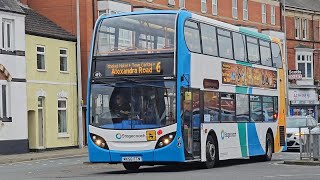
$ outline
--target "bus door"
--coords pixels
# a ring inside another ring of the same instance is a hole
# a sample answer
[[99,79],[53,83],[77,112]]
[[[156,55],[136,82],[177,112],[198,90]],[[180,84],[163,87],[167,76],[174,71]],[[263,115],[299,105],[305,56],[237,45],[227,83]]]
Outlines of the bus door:
[[200,159],[201,152],[200,147],[201,149],[200,142],[200,129],[202,118],[201,114],[202,114],[200,103],[200,90],[198,89],[183,89],[183,93],[182,102],[182,124],[183,136],[185,148],[184,150],[186,159],[190,160],[191,159]]

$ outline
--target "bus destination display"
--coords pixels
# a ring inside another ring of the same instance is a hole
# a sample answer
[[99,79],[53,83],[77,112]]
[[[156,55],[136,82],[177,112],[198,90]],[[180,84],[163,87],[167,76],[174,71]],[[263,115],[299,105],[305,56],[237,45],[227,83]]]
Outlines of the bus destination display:
[[[144,76],[153,75],[151,76],[160,75],[169,76],[173,75],[173,60],[166,58],[164,59],[155,59],[157,60],[141,59],[126,60],[106,61],[96,61],[95,64],[95,69],[94,73],[102,74],[100,76],[100,77],[104,77],[127,76]],[[94,77],[98,77],[96,76],[94,75]]]
[[162,73],[161,62],[159,61],[152,62],[148,61],[146,62],[141,62],[115,63],[111,63],[106,65],[106,74],[109,74],[113,76],[132,75],[161,75]]

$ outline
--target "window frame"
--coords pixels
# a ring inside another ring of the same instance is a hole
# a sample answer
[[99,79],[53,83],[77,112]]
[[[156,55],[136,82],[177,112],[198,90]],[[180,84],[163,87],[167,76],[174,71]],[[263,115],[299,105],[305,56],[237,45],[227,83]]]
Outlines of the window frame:
[[218,15],[218,0],[212,0],[212,15],[216,15],[214,16]]
[[267,4],[263,3],[261,5],[261,22],[264,24],[268,23],[267,22],[267,16],[266,5]]
[[271,5],[271,24],[274,25],[276,24],[276,12],[275,5]]
[[[2,43],[1,41],[2,47],[3,49],[9,51],[13,51],[14,49],[14,28],[14,20],[10,19],[3,18],[2,21],[2,26],[1,31],[2,29],[2,36],[1,34],[2,39]],[[10,34],[8,36],[8,31],[7,27],[9,26],[9,32]],[[8,37],[10,37],[9,41],[8,42]],[[10,47],[9,45],[10,42]]]
[[[10,95],[10,89],[9,85],[11,85],[5,80],[0,80],[0,93],[1,91],[0,100],[0,106],[1,104],[0,113],[0,120],[4,122],[12,122],[11,111],[10,104],[11,106]],[[4,85],[6,89],[6,98],[5,100],[6,104],[5,108],[6,106],[5,118],[4,116],[3,96],[3,89]]]
[[[314,69],[313,60],[314,62],[313,56],[313,52],[307,51],[296,51],[295,56],[295,63],[297,70],[299,66],[297,65],[302,64],[304,64],[304,70],[305,68],[304,74],[301,75],[305,77],[302,77],[303,80],[312,80],[314,77]],[[308,77],[308,64],[312,65],[311,66],[311,77]],[[304,56],[304,60],[302,60],[302,56]],[[298,58],[300,55],[300,59]]]
[[[183,29],[184,27],[184,32],[183,30],[184,35],[184,39],[187,47],[190,52],[192,52],[202,54],[203,52],[202,47],[201,32],[199,22],[196,21],[191,19],[189,19],[185,21],[184,25]],[[197,26],[197,28],[199,36],[199,46],[200,44],[199,51],[200,49],[199,53],[198,51],[191,50],[189,46],[188,45],[185,34],[186,30],[186,27],[191,28],[195,28],[193,27],[186,26],[187,21],[188,22],[195,23]]]
[[[217,27],[216,30],[218,49],[218,53],[219,57],[223,58],[228,59],[234,60],[234,53],[233,40],[232,31],[231,31],[227,29]],[[219,43],[219,36],[225,37],[226,38],[230,38],[231,42],[231,47],[232,57],[230,58],[226,57],[222,57],[221,55]],[[230,32],[229,33],[229,37],[223,34],[219,34],[219,30],[226,31]]]
[[295,39],[300,39],[300,37],[301,31],[300,33],[301,25],[301,21],[300,17],[295,17]]
[[179,0],[179,7],[181,8],[185,8],[185,0]]
[[[270,67],[274,67],[273,64],[273,58],[272,54],[271,43],[270,41],[266,41],[261,39],[258,39],[259,43],[260,59],[261,65]],[[261,51],[262,53],[261,49],[262,47],[267,48],[269,48],[270,53],[269,56],[270,54],[271,65],[269,65],[263,64],[262,59],[262,55]],[[268,43],[269,46],[264,45],[260,42],[262,41]]]
[[[200,22],[191,18],[185,21],[184,25],[184,34],[186,29],[186,23],[189,22],[197,24],[197,28],[199,36],[200,46],[199,51],[195,51],[190,49],[186,40],[186,38],[185,34],[184,35],[184,40],[187,47],[189,51],[194,53],[201,54],[228,59],[237,61],[235,58],[235,47],[233,35],[234,33],[238,33],[244,37],[246,54],[245,55],[245,61],[243,62],[248,62],[254,64],[256,64],[268,67],[272,67],[278,69],[283,69],[281,49],[278,45],[278,44],[267,39],[260,38],[256,36],[231,30],[225,28],[210,24],[211,23]],[[209,26],[216,29],[216,40],[218,53],[216,55],[204,53],[203,48],[202,32],[201,27],[202,24]],[[232,43],[231,48],[232,46],[232,58],[224,57],[221,56],[219,45],[219,36],[224,36],[222,37],[230,38]],[[260,41],[263,41],[268,43],[271,56],[272,65],[266,65],[262,64],[261,59]],[[281,66],[277,66],[274,64],[273,53],[272,44],[276,44],[279,49],[280,56],[281,62]],[[249,51],[248,44],[252,44],[252,45],[256,46],[258,55],[256,56],[258,57],[257,61],[251,61],[249,58]],[[231,33],[229,37],[223,35],[223,34],[219,35],[219,29],[223,31],[227,31]],[[255,39],[257,43],[250,42],[249,43],[248,39]],[[193,27],[188,27],[191,28],[196,29]]]
[[[234,60],[238,61],[249,62],[248,59],[248,53],[247,48],[246,35],[238,32],[234,32],[233,30],[232,34],[233,50],[234,52],[233,57],[234,55]],[[237,49],[236,51],[234,43],[235,37],[234,39],[234,34],[238,34],[244,37],[243,42],[244,40],[243,44],[244,42],[243,46],[244,44],[244,49],[245,53],[244,54],[244,58],[243,60],[237,59],[236,60],[236,55]]]
[[203,13],[207,13],[207,0],[201,0],[201,12]]
[[[68,59],[68,49],[66,48],[59,48],[59,59],[60,61],[59,66],[60,64],[59,69],[61,73],[68,73],[69,71],[69,69],[68,66],[69,68],[68,63],[69,65],[68,61],[69,57]],[[66,70],[61,70],[61,58],[66,58]],[[64,51],[66,51],[66,54],[61,54],[61,50]]]
[[[260,53],[261,55],[260,51],[259,38],[258,38],[251,36],[246,36],[246,41],[247,57],[247,61],[250,63],[254,64],[258,64],[262,65],[261,62],[261,57]],[[255,45],[258,47],[258,51],[259,55],[258,53],[258,59],[259,57],[258,61],[251,61],[249,57],[249,48],[248,43]],[[256,44],[252,42],[248,42],[248,37],[251,38],[256,39],[257,41],[257,43]]]
[[[44,68],[43,69],[39,69],[38,66],[38,57],[36,57],[37,61],[36,60],[37,64],[36,67],[37,65],[37,70],[40,71],[46,71],[46,55],[45,57],[46,51],[46,47],[41,45],[37,45],[36,48],[36,52],[37,56],[40,55],[42,55],[44,57],[43,60],[44,58],[43,62],[44,60],[43,65],[44,63]],[[43,48],[43,52],[38,51],[38,48]]]
[[168,0],[168,5],[171,6],[175,6],[175,0]]
[[308,32],[307,34],[308,30],[308,19],[304,18],[302,18],[302,29],[301,27],[302,31],[302,38],[303,40],[307,40],[308,38],[307,39]]
[[[238,122],[236,120],[236,113],[237,115],[236,106],[236,93],[224,92],[219,92],[219,122],[222,123],[234,123]],[[222,121],[222,115],[221,117],[222,111],[222,107],[221,109],[222,101],[223,100],[227,101],[231,101],[233,102],[234,112],[234,116],[232,121]],[[222,99],[222,95],[224,94],[228,94],[233,95],[233,99],[232,100],[226,99]]]
[[248,7],[248,0],[243,0],[243,20],[249,20]]
[[[279,106],[278,102],[279,98],[279,96],[262,95],[252,94],[235,93],[225,92],[215,91],[205,90],[201,90],[201,98],[203,98],[204,100],[205,93],[216,93],[218,97],[218,104],[219,102],[218,108],[219,112],[218,113],[218,120],[216,121],[211,121],[211,120],[207,122],[204,121],[204,123],[237,123],[241,122],[252,123],[272,123],[278,121]],[[222,121],[221,116],[222,111],[221,110],[222,94],[231,94],[234,98],[235,99],[231,100],[226,99],[226,101],[233,101],[235,110],[234,111],[234,117],[233,121]],[[238,121],[237,118],[237,98],[239,95],[242,96],[247,96],[248,100],[248,106],[249,120],[247,121]],[[252,102],[260,104],[260,109],[262,117],[263,115],[263,120],[258,120],[252,121],[251,116],[252,118],[252,113],[251,106]],[[266,119],[264,112],[268,113],[267,109],[264,108],[264,104],[272,104],[272,117],[267,114],[268,117],[272,118],[272,120],[266,120],[265,117]],[[200,107],[203,108],[202,111],[205,110],[205,101],[202,101]],[[259,97],[259,101],[257,101],[251,100],[251,96]],[[264,98],[271,98],[272,102],[264,102]],[[204,119],[205,112],[201,115],[203,116],[202,118]],[[277,117],[273,116],[277,113]]]
[[[65,98],[59,98],[57,102],[57,110],[58,120],[57,118],[58,124],[58,134],[68,134],[68,125],[67,127],[68,118],[67,120],[68,114],[68,108],[67,99]],[[59,111],[65,111],[65,130],[67,131],[63,132],[59,132]],[[59,107],[59,101],[64,101],[65,103],[65,107]]]
[[238,19],[238,0],[232,0],[232,18],[237,19]]
[[[202,54],[208,55],[210,56],[219,57],[219,53],[218,40],[218,34],[217,29],[219,29],[215,26],[210,25],[205,23],[201,23],[201,21],[198,26],[199,26],[200,34],[200,38]],[[204,52],[202,34],[203,34],[202,31],[202,26],[210,26],[210,27],[215,29],[215,34],[214,36],[215,40],[216,44],[215,42],[216,50],[217,50],[216,55],[212,54],[209,54]]]

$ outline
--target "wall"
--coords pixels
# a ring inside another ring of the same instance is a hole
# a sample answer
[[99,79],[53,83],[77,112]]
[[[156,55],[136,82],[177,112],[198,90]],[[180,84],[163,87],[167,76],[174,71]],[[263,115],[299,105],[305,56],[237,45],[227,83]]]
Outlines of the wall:
[[[30,35],[26,35],[26,42],[27,46],[26,50],[27,70],[27,76],[28,84],[27,88],[28,96],[28,110],[30,113],[35,112],[34,116],[30,115],[30,126],[32,127],[31,132],[29,129],[29,134],[32,135],[30,141],[30,148],[35,149],[39,148],[38,111],[38,96],[44,96],[44,131],[45,143],[44,148],[50,148],[70,146],[76,146],[78,137],[77,128],[77,89],[76,82],[77,84],[76,73],[76,43],[72,42],[41,37]],[[58,134],[58,99],[62,96],[67,98],[67,134]],[[38,45],[45,46],[45,63],[46,71],[42,72],[37,70],[36,54],[36,46]],[[68,73],[60,72],[59,48],[64,48],[68,49]]]
[[[0,53],[0,62],[8,71],[13,78],[11,82],[6,82],[8,86],[8,113],[11,118],[12,116],[12,122],[0,122],[0,154],[24,153],[28,151],[28,137],[27,114],[26,91],[26,82],[25,84],[26,73],[25,56],[10,55],[2,53]],[[23,52],[25,51],[25,17],[24,15],[0,11],[0,20],[2,21],[3,18],[13,20],[13,50]],[[0,25],[0,34],[2,34],[2,22]],[[2,42],[2,35],[0,38],[0,42]],[[0,47],[2,50],[2,44]]]
[[[286,14],[287,34],[287,48],[288,64],[288,68],[291,69],[297,69],[296,64],[295,53],[296,55],[296,50],[295,48],[300,44],[301,44],[311,49],[315,49],[314,54],[313,60],[314,64],[314,70],[319,69],[320,67],[320,60],[319,53],[320,45],[319,26],[320,16],[318,15],[313,15],[309,13],[304,13],[299,11],[287,10]],[[302,40],[302,38],[298,39],[295,38],[295,17],[305,18],[308,19],[308,27],[307,38],[306,40]],[[314,79],[319,80],[320,80],[320,71],[314,71]]]

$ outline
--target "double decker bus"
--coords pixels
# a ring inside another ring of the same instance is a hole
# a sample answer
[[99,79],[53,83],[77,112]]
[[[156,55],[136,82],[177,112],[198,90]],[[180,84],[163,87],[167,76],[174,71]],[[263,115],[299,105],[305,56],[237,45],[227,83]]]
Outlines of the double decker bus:
[[273,38],[263,34],[191,13],[185,10],[173,11],[158,10],[154,11],[134,12],[112,15],[101,15],[96,23],[93,35],[88,73],[87,119],[88,151],[90,162],[122,163],[127,170],[137,170],[143,165],[152,165],[196,161],[200,162],[207,168],[212,168],[221,160],[250,157],[261,160],[268,160],[272,159],[272,154],[285,150],[285,79],[279,39]]

